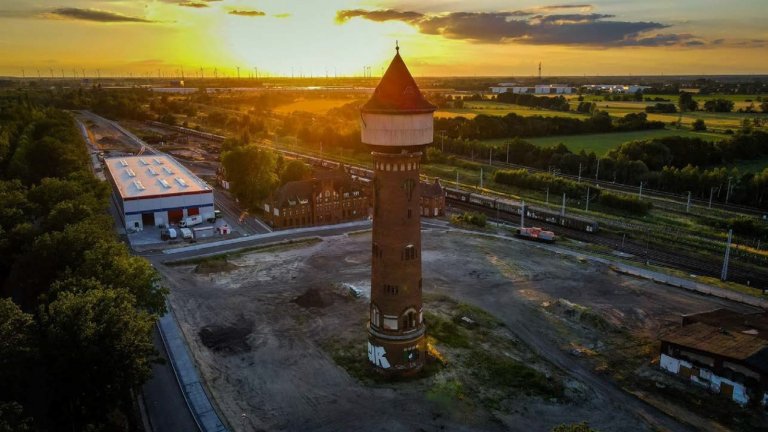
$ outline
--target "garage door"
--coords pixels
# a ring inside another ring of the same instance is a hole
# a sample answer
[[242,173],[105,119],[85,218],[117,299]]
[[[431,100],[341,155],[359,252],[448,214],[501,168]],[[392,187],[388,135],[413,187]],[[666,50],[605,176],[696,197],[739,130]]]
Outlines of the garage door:
[[153,226],[155,225],[154,214],[155,213],[142,213],[142,224],[145,226]]
[[183,210],[181,209],[175,209],[173,210],[169,210],[168,213],[169,223],[175,224],[180,222],[183,218]]
[[200,212],[199,208],[189,208],[188,211],[188,215],[191,216],[199,215],[200,213]]

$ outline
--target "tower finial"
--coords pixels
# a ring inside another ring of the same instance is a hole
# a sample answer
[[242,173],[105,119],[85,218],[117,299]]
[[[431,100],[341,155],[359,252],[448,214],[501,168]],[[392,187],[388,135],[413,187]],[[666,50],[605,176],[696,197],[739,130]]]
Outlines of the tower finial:
[[399,53],[399,44],[397,40],[396,41],[396,52]]

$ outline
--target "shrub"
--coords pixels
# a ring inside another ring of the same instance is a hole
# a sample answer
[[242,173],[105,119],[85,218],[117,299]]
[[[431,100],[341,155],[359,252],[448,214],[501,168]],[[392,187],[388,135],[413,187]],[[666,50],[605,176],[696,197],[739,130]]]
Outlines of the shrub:
[[608,192],[603,192],[599,198],[599,203],[607,207],[621,210],[633,213],[642,214],[646,214],[652,207],[652,203],[649,201],[638,199],[637,197],[624,195]]
[[452,217],[452,222],[459,224],[465,224],[472,225],[480,227],[485,227],[487,220],[486,215],[478,212],[470,211],[472,212],[465,212],[460,215],[456,215]]

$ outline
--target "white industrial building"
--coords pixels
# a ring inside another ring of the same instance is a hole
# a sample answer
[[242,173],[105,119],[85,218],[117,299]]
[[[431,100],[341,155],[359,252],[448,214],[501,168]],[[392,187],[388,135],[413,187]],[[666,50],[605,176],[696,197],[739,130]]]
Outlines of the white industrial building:
[[643,91],[652,87],[648,86],[636,85],[616,84],[597,84],[593,85],[584,85],[583,87],[588,90],[595,91],[605,91],[611,93],[616,93],[633,94],[639,91],[643,92]]
[[505,85],[509,83],[499,83],[499,86],[494,86],[489,88],[492,93],[508,93],[506,92],[517,94],[571,94],[575,92],[575,88],[567,85],[559,84],[552,84],[529,86],[525,86]]
[[107,177],[113,188],[113,196],[127,230],[143,230],[145,226],[156,226],[174,224],[189,216],[210,214],[214,212],[214,198],[212,188],[168,155],[148,155],[144,156],[118,157],[105,159]]

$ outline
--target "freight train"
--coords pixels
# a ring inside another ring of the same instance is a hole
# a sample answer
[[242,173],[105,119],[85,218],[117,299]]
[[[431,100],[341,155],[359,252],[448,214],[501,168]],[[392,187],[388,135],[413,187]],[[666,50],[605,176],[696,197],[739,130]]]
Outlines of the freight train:
[[[483,207],[497,210],[502,213],[522,215],[522,207],[521,202],[504,198],[486,196],[448,187],[445,188],[447,200],[477,205]],[[575,229],[589,233],[596,233],[600,227],[596,221],[572,215],[567,215],[561,216],[559,212],[532,206],[526,204],[525,209],[525,216],[526,220],[538,220],[565,227]]]

